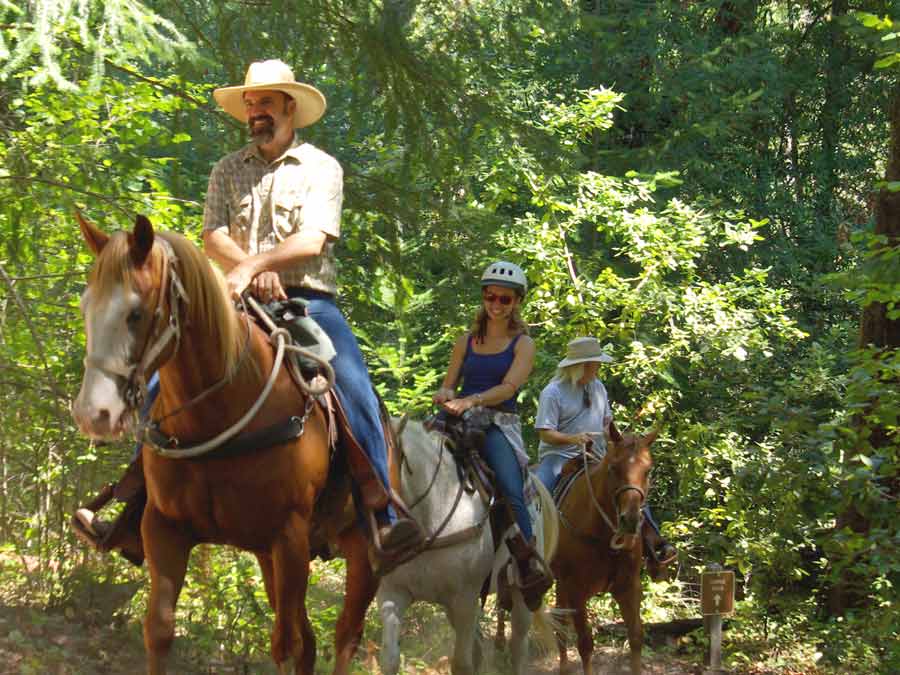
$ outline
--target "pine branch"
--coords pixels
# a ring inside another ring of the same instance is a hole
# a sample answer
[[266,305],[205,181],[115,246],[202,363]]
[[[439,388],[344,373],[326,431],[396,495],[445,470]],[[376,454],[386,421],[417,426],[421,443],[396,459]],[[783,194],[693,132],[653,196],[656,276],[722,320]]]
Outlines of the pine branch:
[[125,196],[113,197],[53,180],[29,176],[0,176],[0,180],[16,180],[39,183],[61,188],[73,192],[90,196],[104,201],[125,214],[130,218],[136,215],[136,211],[130,211],[116,202],[122,200],[137,202],[142,201],[136,198]]
[[194,97],[188,93],[182,90],[163,83],[156,79],[142,75],[135,71],[115,63],[108,58],[104,58],[104,63],[111,68],[138,80],[145,82],[179,97],[201,108],[208,107],[208,103]]
[[60,278],[78,276],[83,276],[85,271],[78,271],[76,272],[57,273],[47,274],[41,274],[22,276],[14,277],[10,277],[14,282],[32,280],[54,278]]
[[[0,275],[6,284],[13,299],[20,311],[23,319],[27,326],[37,350],[38,355],[43,364],[45,374],[48,386],[56,396],[58,400],[64,400],[68,397],[60,390],[57,382],[50,374],[49,364],[46,354],[46,350],[37,330],[31,318],[31,314],[27,305],[15,288],[15,282],[6,271],[2,264],[0,264]],[[56,408],[61,411],[57,401]]]

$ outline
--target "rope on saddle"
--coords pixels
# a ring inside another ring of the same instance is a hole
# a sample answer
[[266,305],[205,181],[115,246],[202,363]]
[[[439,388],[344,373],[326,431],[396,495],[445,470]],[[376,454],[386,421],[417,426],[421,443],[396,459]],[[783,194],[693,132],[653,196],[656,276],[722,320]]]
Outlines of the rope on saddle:
[[222,447],[244,429],[261,409],[271,392],[283,362],[285,351],[293,351],[319,363],[325,373],[327,383],[322,387],[313,387],[300,375],[299,381],[307,396],[307,402],[303,417],[294,421],[293,417],[278,425],[262,430],[267,434],[280,437],[298,427],[300,435],[312,409],[312,398],[325,392],[334,385],[334,371],[329,363],[309,351],[291,344],[292,337],[286,329],[277,327],[264,313],[257,302],[250,296],[246,300],[270,330],[269,340],[276,346],[276,354],[271,372],[259,397],[246,413],[234,424],[207,441],[194,446],[181,448],[179,438],[172,436],[168,437],[153,422],[144,430],[143,440],[162,456],[174,459],[191,459],[204,456]]

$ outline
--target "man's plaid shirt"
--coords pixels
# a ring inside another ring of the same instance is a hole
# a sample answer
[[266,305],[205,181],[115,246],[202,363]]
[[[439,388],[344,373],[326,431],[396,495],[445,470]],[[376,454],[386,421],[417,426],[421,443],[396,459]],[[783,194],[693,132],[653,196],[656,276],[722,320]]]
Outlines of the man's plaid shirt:
[[252,255],[270,250],[290,235],[312,227],[329,236],[321,255],[303,261],[293,268],[279,272],[283,287],[298,286],[336,294],[336,272],[333,251],[334,241],[339,237],[342,199],[342,170],[337,160],[308,143],[302,143],[295,139],[294,144],[280,157],[269,164],[262,158],[256,146],[252,144],[221,159],[211,171],[205,205],[203,231],[220,230],[228,234],[242,250]]

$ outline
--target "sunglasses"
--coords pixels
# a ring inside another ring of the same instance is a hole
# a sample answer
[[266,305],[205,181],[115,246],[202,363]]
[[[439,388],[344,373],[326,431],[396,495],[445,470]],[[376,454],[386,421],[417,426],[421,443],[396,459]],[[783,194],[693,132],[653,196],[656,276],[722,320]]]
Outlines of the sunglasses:
[[510,305],[513,301],[515,296],[507,295],[499,295],[492,293],[483,293],[483,300],[488,303],[499,302],[501,305],[506,306]]

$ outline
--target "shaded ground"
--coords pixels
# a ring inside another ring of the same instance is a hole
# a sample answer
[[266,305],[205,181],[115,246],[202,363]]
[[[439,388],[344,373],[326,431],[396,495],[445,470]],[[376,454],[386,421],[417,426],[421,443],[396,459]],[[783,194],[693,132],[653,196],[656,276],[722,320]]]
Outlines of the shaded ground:
[[[76,616],[73,610],[40,611],[23,607],[0,606],[0,675],[99,675],[144,672],[144,656],[139,625],[125,624],[119,620],[103,621],[100,616]],[[429,638],[438,638],[426,645],[420,636],[406,635],[403,648],[420,655],[406,659],[405,673],[423,675],[449,675],[448,642],[443,630],[429,631]],[[192,651],[189,638],[181,638],[171,666],[174,673],[274,673],[270,664],[261,662],[238,663],[212,654],[204,664],[185,654]],[[701,672],[698,666],[663,655],[647,653],[644,673],[658,675],[672,675]],[[487,640],[484,649],[486,662],[483,672],[488,675],[505,672],[506,653],[495,654],[492,646]],[[369,641],[361,655],[358,672],[378,673],[376,641]],[[603,645],[597,652],[597,675],[618,672],[608,667],[618,650]],[[535,658],[532,674],[543,675],[558,672],[555,656]]]
[[[147,581],[142,573],[134,573],[130,582],[102,583],[85,567],[65,580],[69,599],[63,604],[47,609],[30,597],[27,590],[0,595],[0,675],[94,675],[143,673],[145,666],[140,624],[136,619],[134,595]],[[413,606],[406,617],[401,648],[404,658],[404,675],[450,675],[449,658],[453,635],[440,609],[419,603]],[[273,664],[262,656],[244,658],[209,640],[203,642],[196,633],[199,618],[179,614],[179,627],[188,634],[179,636],[172,656],[170,672],[178,674],[274,674]],[[696,634],[644,647],[644,673],[648,675],[695,675],[703,672],[702,647]],[[310,612],[322,617],[335,615],[341,599],[342,576],[336,568],[317,567],[317,584],[310,589],[307,605]],[[627,672],[625,635],[613,632],[597,634],[594,675]],[[493,615],[489,611],[482,623],[484,660],[481,675],[501,675],[509,672],[508,654],[493,648]],[[365,641],[355,667],[355,673],[380,674],[377,664],[380,626],[373,606],[368,617]],[[813,668],[798,670],[782,666],[775,669],[751,666],[727,671],[735,675],[811,675],[824,672]],[[531,675],[558,673],[557,654],[538,654],[534,645]],[[329,673],[332,631],[320,629],[317,673]],[[20,582],[33,571],[16,563],[15,574],[10,574],[13,561],[0,558],[0,570],[8,581],[14,575]],[[265,616],[254,633],[261,638],[268,627]],[[235,607],[220,606],[215,611],[233,615]],[[570,662],[578,663],[577,652],[570,648]],[[580,669],[570,668],[569,673],[580,673]],[[321,625],[334,625],[331,618]]]
[[[0,606],[0,675],[99,675],[144,672],[144,655],[139,624],[103,617],[95,610],[89,615],[77,616],[72,608],[46,611],[23,607]],[[450,631],[443,625],[439,625],[439,614],[429,617],[411,617],[411,632],[404,636],[404,675],[449,675]],[[240,661],[226,655],[209,654],[207,658],[198,658],[189,637],[180,637],[173,657],[172,672],[181,674],[274,673],[270,663],[259,661]],[[644,651],[644,671],[645,675],[692,675],[702,673],[702,665],[685,657],[676,655],[674,645],[658,651]],[[608,644],[597,644],[594,675],[609,675],[625,672],[624,649]],[[506,652],[495,653],[492,641],[485,639],[483,675],[498,675],[509,671]],[[368,640],[360,655],[357,672],[378,674],[377,659],[377,635],[368,630]],[[548,675],[558,672],[556,655],[535,655],[530,673],[534,675]],[[737,672],[759,674],[772,671],[752,669]],[[328,664],[322,663],[321,673],[329,673]],[[577,653],[570,649],[570,658],[577,662]],[[782,675],[802,672],[781,670]],[[581,672],[571,668],[570,673]]]

